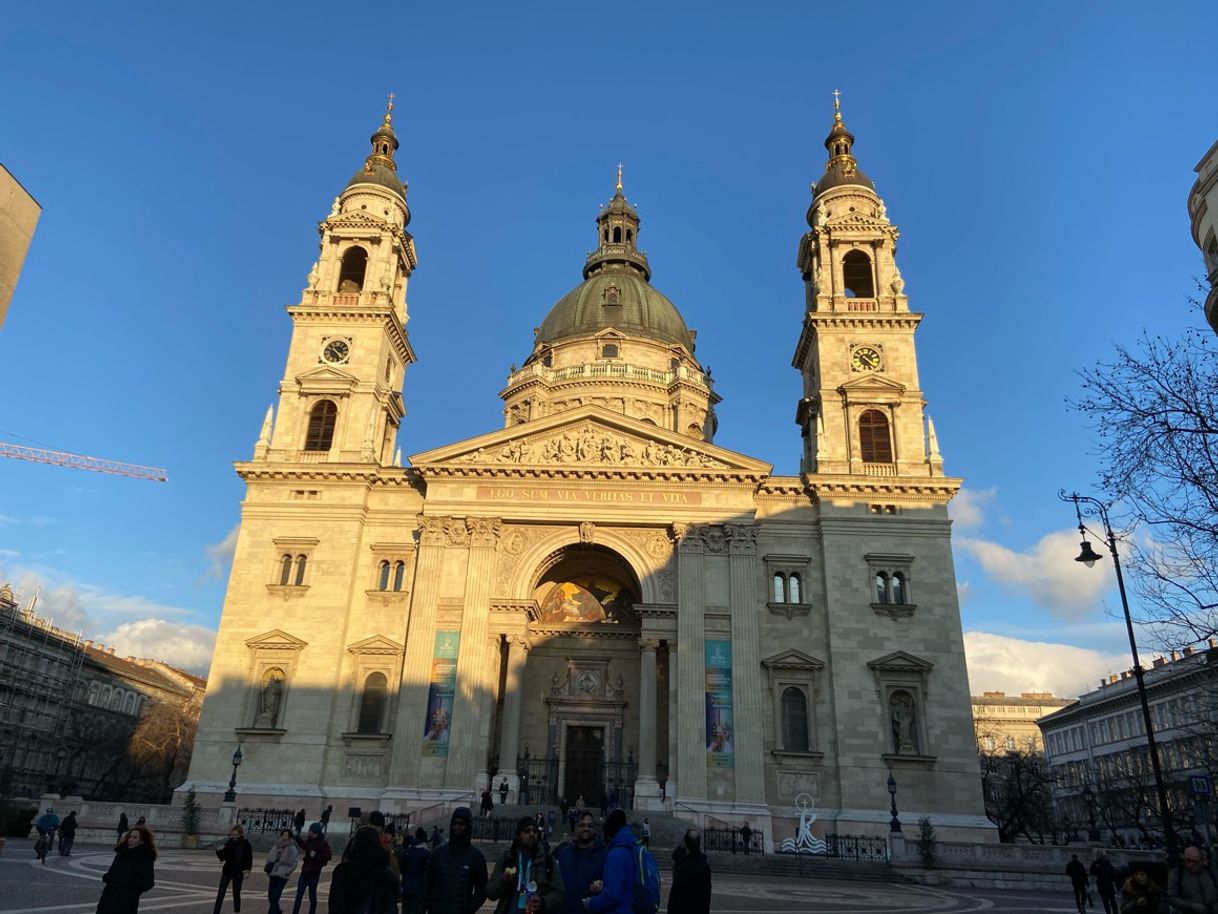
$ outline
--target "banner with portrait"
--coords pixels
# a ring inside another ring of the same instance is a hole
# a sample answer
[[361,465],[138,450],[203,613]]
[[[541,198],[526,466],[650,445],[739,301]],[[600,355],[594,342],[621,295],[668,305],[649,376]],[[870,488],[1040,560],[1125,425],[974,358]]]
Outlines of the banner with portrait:
[[447,756],[456,682],[457,657],[460,639],[460,631],[442,631],[436,633],[433,655],[430,684],[424,730],[422,752],[423,756]]
[[734,768],[734,732],[731,665],[732,653],[730,640],[705,640],[705,700],[707,763],[711,768]]

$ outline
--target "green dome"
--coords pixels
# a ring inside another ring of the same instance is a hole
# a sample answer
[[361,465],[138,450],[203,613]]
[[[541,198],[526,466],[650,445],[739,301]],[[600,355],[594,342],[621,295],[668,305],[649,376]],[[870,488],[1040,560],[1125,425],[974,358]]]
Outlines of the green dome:
[[[629,270],[606,270],[595,274],[559,300],[545,318],[538,332],[538,343],[553,343],[566,339],[592,335],[612,327],[627,336],[641,337],[666,344],[680,345],[692,354],[694,350],[693,336],[673,303],[640,276]],[[616,289],[618,304],[611,304],[611,287]]]
[[359,169],[347,184],[347,188],[360,184],[374,184],[389,189],[405,200],[405,190],[402,182],[395,171],[383,164],[371,159],[367,164]]

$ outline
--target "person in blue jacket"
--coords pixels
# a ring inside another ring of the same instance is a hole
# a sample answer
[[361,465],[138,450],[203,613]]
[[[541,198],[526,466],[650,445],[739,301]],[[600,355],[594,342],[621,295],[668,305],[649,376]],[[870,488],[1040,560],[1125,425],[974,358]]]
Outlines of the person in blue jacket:
[[585,810],[579,814],[574,826],[574,840],[563,845],[555,855],[561,871],[565,894],[560,914],[580,914],[583,910],[583,899],[599,893],[606,850],[595,830],[595,817],[590,811]]
[[605,855],[601,891],[584,899],[583,907],[594,914],[633,914],[634,884],[638,877],[638,844],[628,824],[625,811],[617,807],[610,813],[603,827],[604,834],[608,844]]

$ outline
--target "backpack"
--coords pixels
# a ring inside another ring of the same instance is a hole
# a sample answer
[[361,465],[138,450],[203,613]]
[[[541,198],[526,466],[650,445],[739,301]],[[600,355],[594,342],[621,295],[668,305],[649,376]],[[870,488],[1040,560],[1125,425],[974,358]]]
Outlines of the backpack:
[[632,907],[634,914],[657,914],[660,903],[660,876],[657,863],[648,849],[640,845],[637,849],[637,871],[638,877],[633,886]]

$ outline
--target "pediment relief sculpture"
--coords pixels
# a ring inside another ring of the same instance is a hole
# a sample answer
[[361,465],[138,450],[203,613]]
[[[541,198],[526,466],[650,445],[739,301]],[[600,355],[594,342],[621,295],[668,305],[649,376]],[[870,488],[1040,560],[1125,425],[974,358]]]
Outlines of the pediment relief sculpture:
[[511,440],[498,447],[482,448],[457,458],[458,462],[476,464],[574,464],[592,466],[623,466],[726,469],[729,464],[691,448],[682,448],[658,442],[610,433],[590,423],[579,429],[569,429],[553,434]]

